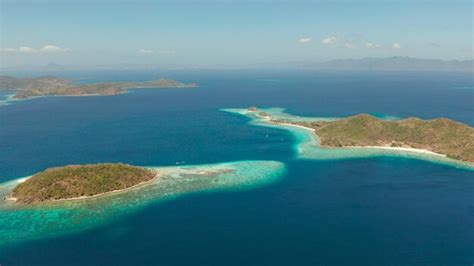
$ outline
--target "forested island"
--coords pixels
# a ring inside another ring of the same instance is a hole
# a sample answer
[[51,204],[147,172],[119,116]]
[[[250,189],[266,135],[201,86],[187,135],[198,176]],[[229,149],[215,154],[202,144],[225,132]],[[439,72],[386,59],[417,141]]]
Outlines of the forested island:
[[102,82],[83,84],[75,84],[72,80],[51,76],[43,76],[35,78],[17,78],[9,76],[0,76],[0,89],[17,91],[13,98],[16,99],[26,99],[34,97],[47,96],[80,96],[103,95],[113,95],[126,93],[128,89],[147,88],[190,88],[197,87],[197,84],[193,83],[187,84],[177,81],[168,79],[163,79],[140,82]]
[[157,175],[155,171],[144,168],[118,163],[100,163],[102,164],[71,165],[62,167],[50,168],[42,172],[37,173],[15,187],[7,199],[20,204],[26,204],[47,202],[60,200],[77,199],[100,195],[105,193],[123,190],[133,187],[151,180]]
[[331,121],[323,121],[301,122],[282,120],[274,120],[266,113],[262,113],[253,107],[248,109],[249,112],[254,112],[261,117],[268,119],[271,123],[301,126],[312,129],[318,137],[322,147],[336,148],[337,147],[372,147],[409,148],[429,151],[447,156],[453,159],[473,163],[474,161],[474,128],[464,124],[445,118],[440,118],[429,120],[423,120],[415,117],[399,120],[391,121],[379,119],[368,114],[361,114]]

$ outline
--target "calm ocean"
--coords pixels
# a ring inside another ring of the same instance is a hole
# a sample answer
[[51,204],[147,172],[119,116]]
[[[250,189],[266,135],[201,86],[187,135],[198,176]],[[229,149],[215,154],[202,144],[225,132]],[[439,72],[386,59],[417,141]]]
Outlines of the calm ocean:
[[18,102],[0,107],[0,182],[26,176],[49,167],[70,164],[104,162],[121,162],[145,166],[169,166],[180,162],[186,164],[203,164],[244,160],[271,160],[283,162],[288,169],[282,179],[270,185],[246,191],[187,194],[171,201],[154,203],[135,213],[121,217],[82,232],[57,237],[45,238],[0,247],[0,265],[329,265],[472,265],[474,261],[474,172],[414,159],[391,157],[325,161],[295,159],[293,147],[294,137],[283,129],[252,126],[245,117],[218,111],[222,108],[265,107],[286,107],[291,114],[324,117],[344,116],[362,113],[403,117],[416,116],[422,118],[446,117],[474,126],[474,82],[471,74],[449,73],[360,73],[265,71],[179,71],[159,72],[103,71],[61,73],[80,82],[144,80],[166,77],[200,84],[198,89],[174,89],[134,90],[128,94],[105,97],[51,97]]

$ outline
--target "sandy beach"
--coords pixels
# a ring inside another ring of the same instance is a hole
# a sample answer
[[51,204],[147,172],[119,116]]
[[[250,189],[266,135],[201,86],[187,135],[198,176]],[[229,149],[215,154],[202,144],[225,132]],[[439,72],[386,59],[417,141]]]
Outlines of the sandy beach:
[[295,127],[307,130],[314,132],[315,132],[315,129],[312,128],[299,125],[287,123],[281,123],[270,121],[273,123],[278,125],[282,125]]
[[424,154],[428,155],[432,155],[444,157],[448,157],[446,155],[430,151],[425,149],[421,149],[404,147],[398,147],[380,146],[344,146],[344,148],[360,148],[379,149],[388,150],[404,152],[411,152]]
[[[152,183],[153,182],[158,178],[163,175],[166,171],[162,170],[153,169],[149,169],[155,172],[155,177],[147,181],[139,183],[133,186],[127,188],[100,193],[95,195],[87,196],[75,197],[63,199],[49,200],[44,202],[36,203],[34,204],[47,204],[51,203],[68,201],[83,200],[100,197],[103,196],[115,194],[122,193],[138,188]],[[14,197],[10,197],[6,196],[5,200],[13,202],[15,202],[18,200]],[[28,177],[18,180],[18,183],[22,183],[26,181],[29,177]]]
[[[421,149],[406,147],[401,147],[379,146],[345,146],[342,148],[361,148],[391,150],[389,151],[407,152],[418,153],[428,155],[432,155],[436,156],[447,157],[446,155],[430,151],[425,149]],[[268,122],[279,125],[282,125],[295,127],[315,132],[315,129],[308,127],[303,126],[289,123],[285,123],[277,122],[273,121],[271,116],[264,117],[257,114],[258,117],[265,118]]]

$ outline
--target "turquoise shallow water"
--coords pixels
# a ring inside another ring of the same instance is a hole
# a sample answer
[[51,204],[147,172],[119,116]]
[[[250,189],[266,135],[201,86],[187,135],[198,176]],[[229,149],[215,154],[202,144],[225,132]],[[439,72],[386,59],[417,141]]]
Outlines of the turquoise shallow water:
[[[244,161],[240,162],[226,163],[195,166],[181,166],[152,168],[159,172],[159,177],[150,184],[144,185],[125,192],[102,196],[85,200],[81,200],[58,202],[34,206],[18,206],[10,202],[2,201],[0,205],[0,245],[46,237],[51,237],[83,230],[106,223],[115,218],[133,212],[153,202],[170,200],[182,194],[199,191],[234,190],[250,189],[277,181],[284,172],[284,165],[278,162],[270,161]],[[2,199],[23,179],[18,179],[0,185],[0,195]]]
[[[247,109],[221,109],[223,111],[246,116],[251,119],[250,124],[260,126],[280,128],[290,131],[294,136],[295,140],[294,147],[295,152],[298,154],[298,158],[304,159],[327,160],[357,158],[367,158],[381,156],[398,156],[402,157],[428,161],[436,163],[443,164],[458,168],[474,171],[474,166],[471,164],[455,160],[442,156],[407,151],[370,148],[333,148],[335,149],[322,148],[319,144],[319,140],[312,130],[304,128],[287,125],[277,124],[269,122],[267,118],[258,116],[258,112],[264,112],[268,114],[275,120],[282,120],[292,122],[325,121],[331,121],[339,119],[332,117],[307,117],[295,116],[284,112],[285,108],[259,108],[257,112],[248,112]],[[392,120],[397,118],[390,116],[379,116],[380,118]]]
[[[167,77],[187,82],[198,82],[200,86],[197,90],[136,90],[132,93],[108,97],[49,97],[14,102],[0,107],[0,181],[2,190],[9,190],[7,183],[50,167],[80,163],[119,162],[172,170],[165,184],[123,194],[70,204],[60,204],[38,209],[19,209],[3,206],[0,215],[2,236],[0,251],[0,265],[296,265],[471,265],[474,260],[474,176],[471,170],[405,154],[351,154],[347,151],[317,149],[317,140],[308,131],[270,126],[249,116],[219,111],[224,108],[242,109],[251,106],[267,107],[280,106],[288,108],[278,114],[288,117],[338,118],[359,113],[370,113],[388,120],[415,116],[423,118],[446,117],[474,126],[473,91],[455,89],[464,86],[472,87],[472,76],[453,73],[329,73],[269,71],[189,71],[91,72],[60,73],[82,82],[120,80],[138,81]],[[210,168],[220,173],[206,175]]]
[[14,98],[13,100],[14,94],[9,91],[1,91],[0,89],[0,106],[5,105],[7,105],[15,102]]

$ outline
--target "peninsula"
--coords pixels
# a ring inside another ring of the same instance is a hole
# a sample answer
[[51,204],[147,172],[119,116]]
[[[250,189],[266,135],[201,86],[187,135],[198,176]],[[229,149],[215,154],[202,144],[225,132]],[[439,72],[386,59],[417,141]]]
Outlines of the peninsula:
[[15,187],[7,199],[12,200],[20,204],[25,204],[38,203],[62,200],[78,199],[101,195],[106,193],[120,191],[148,182],[156,177],[155,171],[139,167],[118,163],[104,163],[100,164],[72,165],[48,169],[32,176]]
[[414,117],[401,120],[391,121],[379,119],[373,116],[366,114],[361,114],[331,121],[291,121],[274,119],[266,113],[262,112],[255,108],[249,108],[247,112],[255,112],[256,115],[265,119],[272,123],[291,125],[312,129],[319,139],[320,145],[327,148],[348,147],[388,148],[393,149],[408,150],[412,149],[423,150],[444,155],[450,158],[467,162],[474,163],[474,128],[464,124],[445,118],[440,118],[429,120],[424,120]]
[[17,91],[13,98],[16,99],[26,99],[34,97],[47,96],[80,96],[103,95],[113,95],[125,93],[130,89],[145,88],[190,88],[197,87],[197,84],[193,83],[187,84],[177,81],[168,79],[163,79],[140,82],[103,82],[83,84],[74,84],[72,80],[51,76],[43,76],[35,78],[17,78],[9,76],[0,76],[0,89]]

